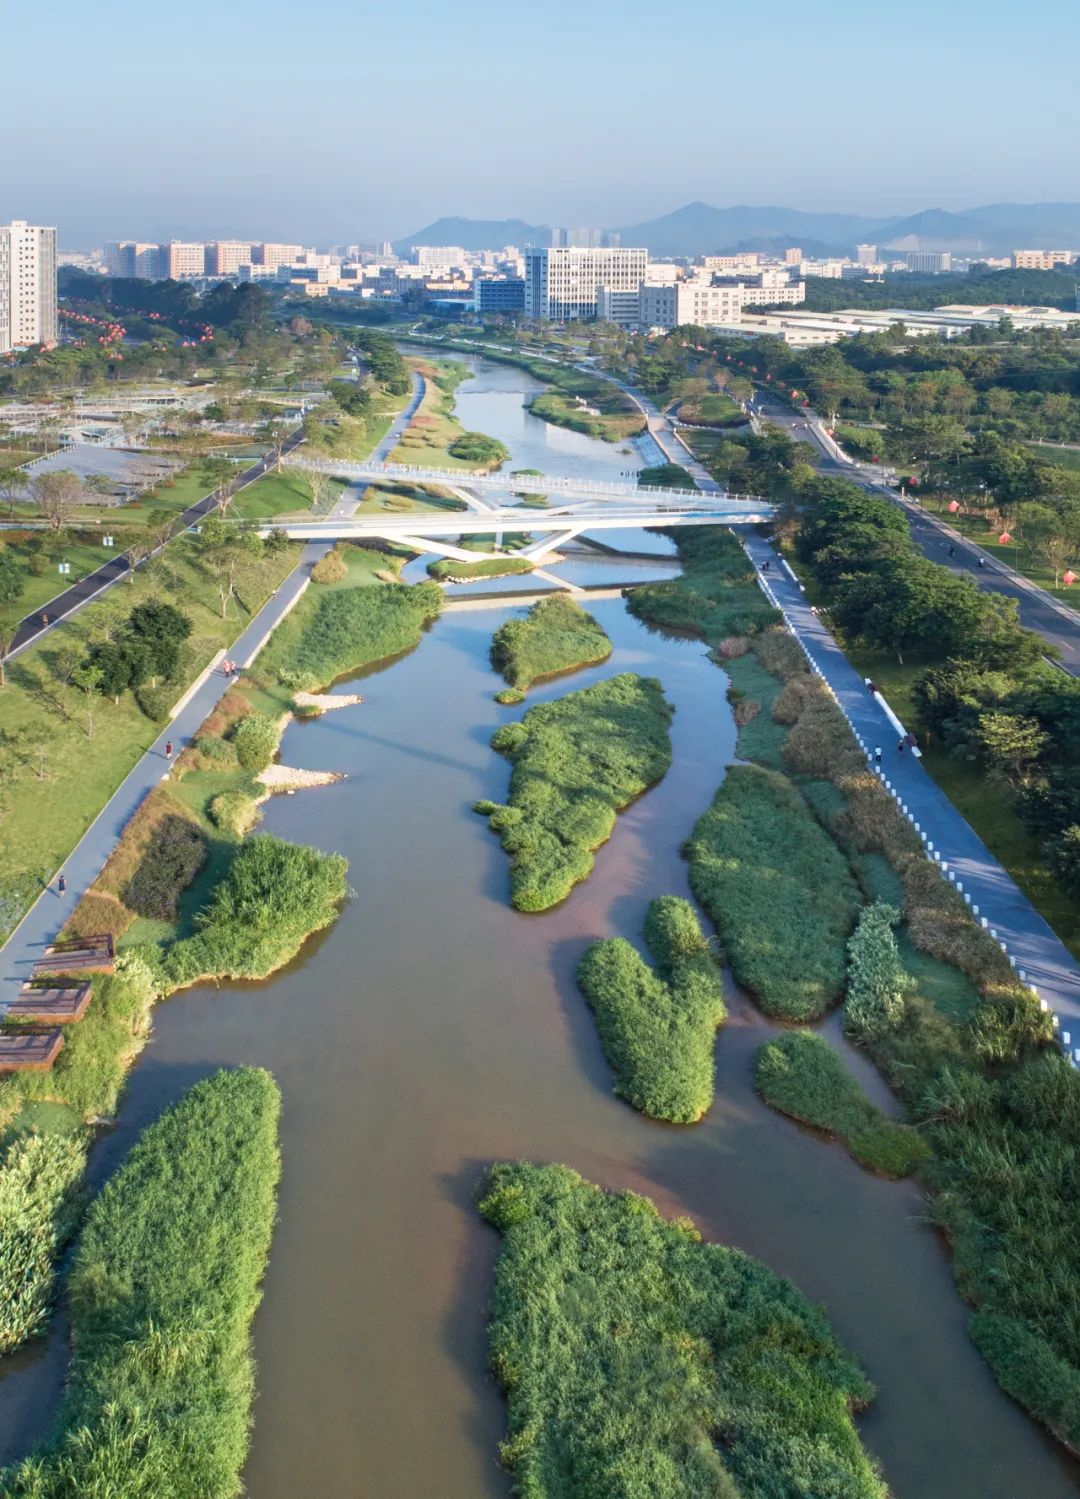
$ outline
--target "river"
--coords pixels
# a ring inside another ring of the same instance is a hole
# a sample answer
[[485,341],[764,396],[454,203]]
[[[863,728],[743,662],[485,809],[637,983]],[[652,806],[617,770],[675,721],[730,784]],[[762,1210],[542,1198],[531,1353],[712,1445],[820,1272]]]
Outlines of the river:
[[[288,763],[348,771],[346,783],[269,803],[266,830],[346,854],[354,893],[337,923],[271,982],[189,990],[156,1010],[153,1037],[132,1075],[116,1129],[95,1147],[93,1177],[100,1182],[144,1125],[197,1078],[222,1065],[263,1064],[283,1088],[281,1208],[255,1334],[258,1395],[246,1484],[254,1499],[506,1498],[510,1485],[494,1461],[506,1411],[486,1368],[485,1320],[497,1237],[478,1222],[471,1199],[484,1164],[503,1157],[568,1162],[596,1183],[648,1192],[666,1213],[690,1213],[708,1238],[745,1248],[825,1304],[838,1337],[860,1356],[879,1392],[858,1426],[901,1499],[1061,1499],[1080,1492],[1077,1469],[997,1387],[965,1334],[966,1313],[917,1189],[868,1176],[841,1149],[775,1115],[752,1092],[751,1057],[771,1026],[732,988],[729,1021],[717,1039],[717,1101],[698,1127],[653,1124],[618,1102],[573,970],[584,946],[599,935],[637,936],[649,898],[689,892],[679,846],[718,785],[735,743],[724,678],[698,643],[651,632],[628,615],[620,599],[593,605],[616,647],[609,662],[529,695],[535,702],[627,669],[659,675],[675,708],[672,771],[622,816],[590,879],[553,913],[527,917],[508,908],[506,856],[471,803],[504,797],[510,769],[487,745],[492,729],[512,715],[494,705],[488,642],[509,607],[444,614],[413,653],[364,677],[364,704],[288,728],[281,756]],[[510,367],[481,361],[458,401],[465,425],[507,441],[517,466],[544,467],[565,440],[598,477],[620,470],[626,457],[576,434],[536,433],[520,408],[530,378]],[[0,1413],[15,1421],[7,1449],[24,1450],[35,1434],[27,1393],[36,1387],[46,1410],[63,1361],[61,1334],[20,1359],[0,1386]],[[854,1056],[863,1083],[882,1101],[881,1081]]]

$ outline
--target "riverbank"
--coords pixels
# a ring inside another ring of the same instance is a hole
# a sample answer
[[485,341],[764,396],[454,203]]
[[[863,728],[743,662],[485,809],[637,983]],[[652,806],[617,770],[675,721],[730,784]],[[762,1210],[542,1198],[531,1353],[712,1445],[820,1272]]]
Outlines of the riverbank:
[[389,463],[435,467],[442,469],[458,469],[464,472],[489,472],[500,467],[509,456],[509,450],[498,440],[479,432],[467,432],[455,412],[455,392],[459,384],[468,377],[468,368],[456,361],[436,362],[412,360],[411,365],[425,380],[424,395],[400,440],[387,459]]

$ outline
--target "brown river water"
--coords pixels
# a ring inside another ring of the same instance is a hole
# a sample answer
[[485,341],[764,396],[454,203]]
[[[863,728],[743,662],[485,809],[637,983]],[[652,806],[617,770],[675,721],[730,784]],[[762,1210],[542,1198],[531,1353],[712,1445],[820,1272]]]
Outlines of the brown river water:
[[[354,893],[336,923],[271,982],[191,990],[158,1007],[152,1040],[131,1076],[117,1127],[94,1150],[95,1181],[114,1168],[136,1133],[197,1078],[223,1065],[260,1064],[274,1072],[284,1095],[279,1219],[254,1334],[258,1392],[246,1485],[254,1499],[506,1498],[511,1486],[494,1459],[506,1409],[486,1369],[485,1321],[497,1237],[477,1220],[471,1198],[484,1164],[503,1157],[566,1162],[600,1185],[649,1193],[665,1213],[690,1213],[707,1238],[745,1248],[825,1304],[837,1336],[860,1357],[879,1391],[858,1427],[901,1499],[1061,1499],[1080,1492],[1078,1470],[996,1386],[966,1335],[966,1312],[917,1189],[868,1176],[839,1148],[773,1114],[752,1092],[752,1055],[771,1027],[733,987],[730,1019],[717,1040],[717,1099],[703,1123],[686,1129],[652,1123],[613,1098],[609,1073],[572,975],[583,946],[600,935],[637,936],[649,898],[689,892],[679,847],[720,782],[735,741],[723,676],[697,643],[649,632],[612,599],[594,606],[616,647],[609,663],[530,693],[533,702],[627,669],[659,676],[675,709],[671,772],[621,817],[590,878],[555,912],[525,917],[507,906],[506,857],[471,803],[505,795],[510,768],[487,745],[494,726],[521,712],[497,708],[487,648],[504,609],[448,613],[433,625],[415,652],[364,678],[364,703],[288,729],[282,752],[286,763],[348,771],[346,783],[269,803],[265,829],[346,854]],[[0,1367],[0,1434],[5,1457],[28,1450],[54,1408],[65,1355],[62,1327],[46,1342]],[[877,1102],[890,1103],[875,1072],[845,1046],[834,1018],[826,1028]],[[479,366],[499,395],[529,389],[528,377],[503,367]],[[472,413],[465,424],[502,435]]]

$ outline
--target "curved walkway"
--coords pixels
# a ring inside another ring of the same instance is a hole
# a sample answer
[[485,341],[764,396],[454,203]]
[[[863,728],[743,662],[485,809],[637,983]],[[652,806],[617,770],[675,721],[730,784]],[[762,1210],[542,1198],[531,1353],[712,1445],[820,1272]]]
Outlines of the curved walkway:
[[[397,445],[406,428],[420,406],[427,389],[426,379],[414,370],[411,374],[413,390],[409,403],[393,420],[387,432],[374,448],[368,461],[372,463],[385,463],[389,454]],[[341,493],[329,515],[333,518],[351,517],[361,501],[370,481],[355,481],[349,483]]]

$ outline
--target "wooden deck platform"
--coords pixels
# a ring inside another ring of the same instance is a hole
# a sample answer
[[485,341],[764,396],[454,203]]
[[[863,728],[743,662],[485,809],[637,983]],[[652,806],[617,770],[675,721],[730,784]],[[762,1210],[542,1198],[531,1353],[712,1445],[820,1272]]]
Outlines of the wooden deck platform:
[[32,979],[65,972],[99,972],[112,973],[115,968],[115,953],[112,934],[106,933],[78,939],[70,939],[52,942],[46,946],[43,957],[35,961],[32,970]]
[[20,990],[18,997],[9,1004],[6,1013],[7,1019],[22,1021],[50,1021],[54,1023],[66,1023],[80,1021],[92,997],[92,985],[88,982],[63,987],[46,987],[24,984]]
[[0,1033],[0,1072],[7,1072],[24,1070],[45,1071],[50,1070],[64,1043],[63,1030],[57,1029],[41,1032]]

